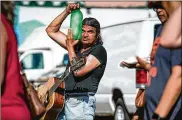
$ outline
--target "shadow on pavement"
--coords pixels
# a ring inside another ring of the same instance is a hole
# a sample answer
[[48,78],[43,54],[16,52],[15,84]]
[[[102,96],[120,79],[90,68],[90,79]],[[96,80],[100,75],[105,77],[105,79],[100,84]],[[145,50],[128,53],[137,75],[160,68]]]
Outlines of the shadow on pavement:
[[96,116],[94,120],[114,120],[112,116]]

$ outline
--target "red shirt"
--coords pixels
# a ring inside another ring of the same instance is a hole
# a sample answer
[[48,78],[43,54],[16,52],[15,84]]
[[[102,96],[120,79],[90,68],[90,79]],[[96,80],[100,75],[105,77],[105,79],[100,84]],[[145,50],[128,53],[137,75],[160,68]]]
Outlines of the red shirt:
[[14,32],[12,27],[6,19],[1,12],[1,20],[4,25],[6,29],[8,39],[7,41],[6,54],[6,58],[5,77],[3,83],[1,87],[1,114],[2,120],[30,120],[30,114],[29,110],[25,101],[25,96],[23,86],[23,82],[20,73],[20,67],[17,49],[17,40]]

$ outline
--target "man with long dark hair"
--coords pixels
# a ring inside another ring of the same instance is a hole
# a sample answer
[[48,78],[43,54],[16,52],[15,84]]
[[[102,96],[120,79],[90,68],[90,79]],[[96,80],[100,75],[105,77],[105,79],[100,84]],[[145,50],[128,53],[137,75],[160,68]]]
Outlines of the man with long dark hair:
[[59,31],[60,27],[61,27],[62,23],[65,19],[71,12],[72,11],[78,8],[79,8],[79,4],[76,4],[70,3],[63,12],[54,19],[47,28],[46,30],[48,35],[56,42],[61,46],[67,50],[69,55],[69,67],[75,65],[76,61],[83,57],[87,58],[86,59],[86,64],[82,67],[76,70],[71,72],[71,73],[67,78],[65,82],[66,86],[65,85],[66,93],[66,98],[65,102],[64,113],[59,115],[58,119],[62,119],[65,118],[68,120],[83,120],[93,120],[96,107],[95,103],[96,101],[94,96],[97,91],[99,83],[104,73],[106,65],[107,59],[107,54],[105,49],[102,45],[102,40],[100,34],[100,23],[94,18],[85,18],[82,23],[82,37],[81,41],[75,40],[73,40],[71,31],[69,28],[68,33],[68,35],[66,35],[61,31]]

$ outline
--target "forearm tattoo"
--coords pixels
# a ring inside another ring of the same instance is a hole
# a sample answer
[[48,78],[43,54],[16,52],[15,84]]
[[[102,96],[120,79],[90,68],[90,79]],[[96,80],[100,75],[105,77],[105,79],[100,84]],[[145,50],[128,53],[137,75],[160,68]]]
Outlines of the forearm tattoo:
[[80,70],[85,64],[86,63],[86,59],[83,57],[79,58],[73,57],[71,62],[71,66],[70,67],[71,71],[76,72]]

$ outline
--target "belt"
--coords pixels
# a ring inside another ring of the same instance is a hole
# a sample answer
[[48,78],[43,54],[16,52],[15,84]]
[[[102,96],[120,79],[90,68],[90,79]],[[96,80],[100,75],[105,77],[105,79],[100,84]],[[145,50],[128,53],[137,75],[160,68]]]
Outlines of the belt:
[[94,96],[96,94],[93,92],[80,92],[74,93],[76,92],[72,93],[66,92],[65,95],[69,97],[74,97],[87,96]]

